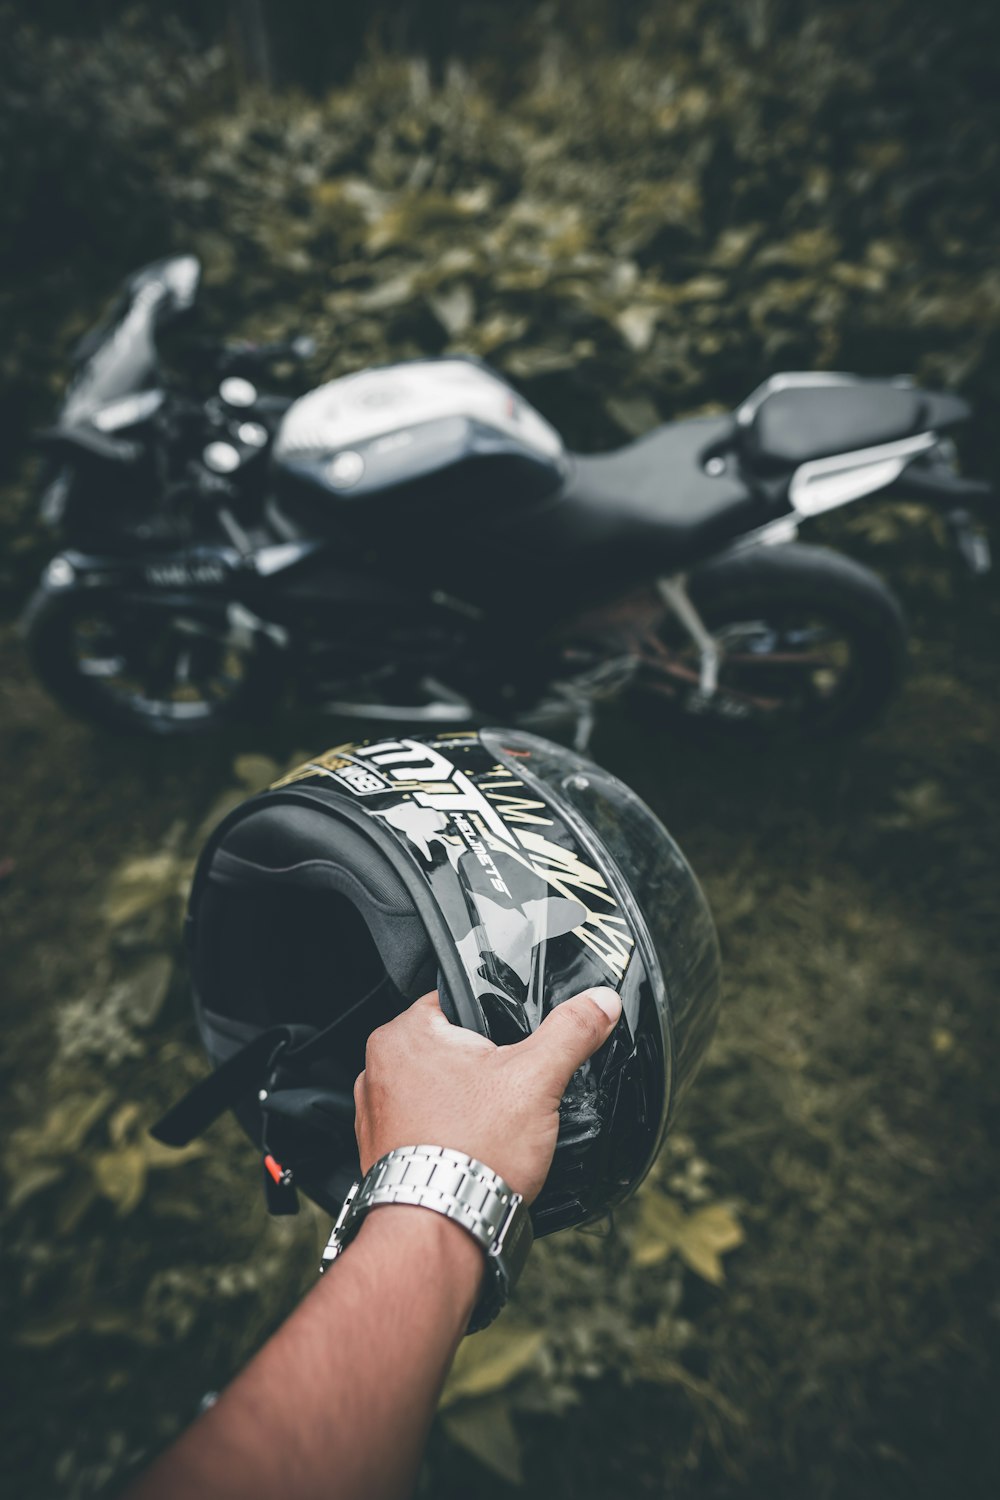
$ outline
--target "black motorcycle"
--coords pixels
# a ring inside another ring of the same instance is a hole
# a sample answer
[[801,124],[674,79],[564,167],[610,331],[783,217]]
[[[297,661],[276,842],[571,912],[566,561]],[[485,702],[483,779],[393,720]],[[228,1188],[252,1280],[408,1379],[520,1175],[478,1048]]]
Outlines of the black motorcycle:
[[287,691],[340,716],[440,725],[493,718],[543,728],[570,718],[583,744],[600,702],[629,693],[674,720],[697,718],[731,732],[820,737],[862,727],[875,718],[897,687],[906,653],[903,616],[892,594],[874,573],[836,552],[797,542],[801,522],[874,493],[908,494],[943,508],[972,571],[989,569],[989,548],[967,505],[989,498],[989,485],[957,476],[948,431],[970,415],[961,398],[919,390],[906,380],[879,381],[832,373],[784,374],[767,379],[734,413],[667,424],[611,454],[573,455],[547,421],[484,363],[463,357],[417,360],[342,377],[293,400],[260,395],[256,381],[272,361],[309,353],[308,341],[270,346],[229,345],[211,354],[218,385],[201,401],[166,387],[156,352],[161,332],[194,305],[198,261],[179,256],[130,277],[111,316],[84,341],[59,422],[42,438],[58,458],[41,507],[70,545],[50,562],[25,617],[28,644],[37,673],[60,704],[100,724],[162,734],[202,731],[239,716],[273,714]]

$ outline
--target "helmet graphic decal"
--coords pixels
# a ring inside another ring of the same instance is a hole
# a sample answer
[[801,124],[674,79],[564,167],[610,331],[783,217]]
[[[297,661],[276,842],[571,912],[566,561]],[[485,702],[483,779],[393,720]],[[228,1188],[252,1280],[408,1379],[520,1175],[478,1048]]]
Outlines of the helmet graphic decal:
[[509,767],[489,756],[477,734],[462,732],[423,742],[405,738],[341,746],[301,766],[276,782],[274,789],[302,782],[332,782],[363,800],[367,812],[405,838],[414,857],[427,872],[446,866],[456,875],[463,905],[452,899],[448,907],[459,954],[475,985],[484,982],[522,1007],[530,1029],[538,1025],[544,1011],[547,944],[571,936],[600,962],[591,982],[622,984],[634,949],[634,937],[612,891],[565,822]]

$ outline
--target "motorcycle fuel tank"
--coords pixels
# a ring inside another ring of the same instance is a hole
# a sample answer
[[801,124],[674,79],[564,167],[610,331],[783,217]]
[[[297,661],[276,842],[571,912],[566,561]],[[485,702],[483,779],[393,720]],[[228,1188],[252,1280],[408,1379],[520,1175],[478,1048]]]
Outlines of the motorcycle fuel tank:
[[361,372],[327,383],[292,404],[283,420],[273,451],[277,487],[285,503],[314,525],[339,527],[354,520],[369,526],[384,509],[363,504],[376,496],[402,518],[429,511],[476,512],[499,505],[516,510],[556,491],[567,469],[564,448],[556,431],[515,391],[480,362],[465,357],[414,361]]

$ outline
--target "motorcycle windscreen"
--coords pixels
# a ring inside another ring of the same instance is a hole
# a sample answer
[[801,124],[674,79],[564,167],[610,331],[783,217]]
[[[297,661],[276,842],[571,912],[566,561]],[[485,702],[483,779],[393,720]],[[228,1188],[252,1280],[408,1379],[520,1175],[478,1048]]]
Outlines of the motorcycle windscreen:
[[95,411],[111,402],[144,389],[155,382],[157,373],[156,324],[164,315],[185,311],[194,304],[200,278],[200,264],[195,256],[178,256],[150,265],[130,277],[125,290],[106,322],[97,326],[80,344],[84,357],[76,373],[60,413],[60,420],[67,425],[89,420]]

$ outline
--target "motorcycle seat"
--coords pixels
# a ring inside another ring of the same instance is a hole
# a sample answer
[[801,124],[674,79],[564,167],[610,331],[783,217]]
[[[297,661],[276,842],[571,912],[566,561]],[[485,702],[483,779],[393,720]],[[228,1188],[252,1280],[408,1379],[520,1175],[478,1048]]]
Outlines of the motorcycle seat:
[[704,556],[766,519],[762,501],[750,492],[740,476],[733,448],[737,428],[731,416],[694,419],[664,426],[611,454],[591,456],[570,455],[569,475],[557,497],[534,512],[531,521],[532,545],[540,554],[574,567],[587,562],[598,564],[602,577],[648,576],[651,570],[674,570]]
[[969,407],[960,398],[877,381],[846,381],[842,383],[779,387],[758,402],[752,396],[740,415],[743,451],[750,464],[759,469],[795,467],[808,461],[886,444],[927,431],[945,428],[969,417]]

